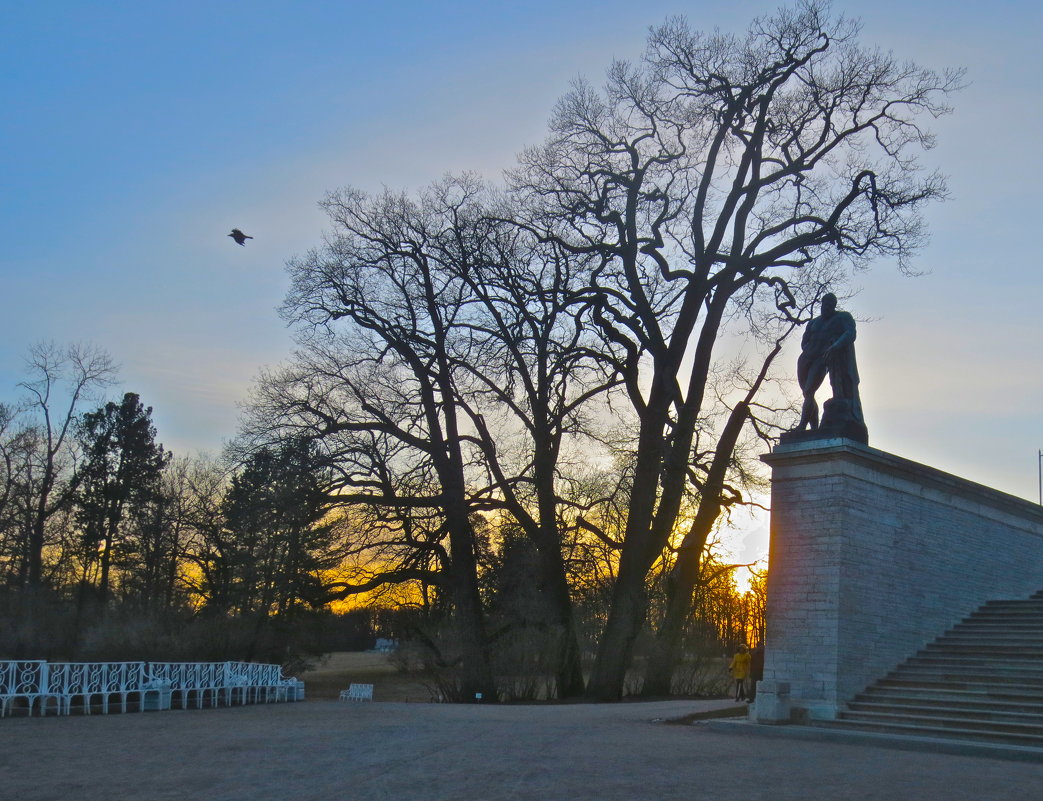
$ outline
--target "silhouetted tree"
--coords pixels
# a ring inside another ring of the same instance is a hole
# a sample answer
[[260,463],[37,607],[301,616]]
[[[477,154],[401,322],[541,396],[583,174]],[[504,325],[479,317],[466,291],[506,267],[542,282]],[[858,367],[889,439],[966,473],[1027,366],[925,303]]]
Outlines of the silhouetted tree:
[[[766,337],[769,350],[795,310],[805,306],[846,265],[860,266],[876,255],[895,256],[903,266],[922,239],[921,207],[944,193],[943,181],[918,169],[916,152],[932,142],[918,120],[945,113],[944,96],[959,85],[959,74],[941,75],[856,44],[857,25],[830,15],[827,3],[810,0],[753,23],[745,37],[695,33],[678,18],[653,30],[643,62],[614,64],[603,94],[581,82],[557,104],[547,145],[529,150],[512,178],[516,191],[527,200],[532,230],[574,252],[598,257],[602,265],[591,274],[590,301],[606,342],[615,351],[639,425],[630,505],[611,611],[588,687],[591,698],[619,698],[634,643],[647,614],[646,576],[672,538],[683,497],[692,491],[711,509],[728,496],[725,484],[708,475],[711,459],[698,459],[695,451],[730,456],[705,442],[714,435],[707,422],[727,416],[729,394],[711,391],[720,338],[728,328]],[[733,407],[748,419],[750,404]]]
[[60,348],[52,343],[41,343],[30,348],[28,360],[28,378],[18,385],[27,393],[26,412],[30,420],[22,435],[20,472],[23,536],[20,582],[31,587],[41,586],[43,578],[43,559],[48,523],[57,515],[69,510],[77,488],[77,480],[70,440],[80,413],[80,405],[93,391],[111,383],[116,370],[110,356],[99,350],[82,346]]
[[84,414],[78,432],[85,460],[77,472],[77,506],[87,562],[97,559],[99,567],[97,589],[98,598],[103,602],[109,598],[111,568],[130,547],[130,528],[156,525],[149,518],[161,502],[160,479],[170,456],[156,440],[156,430],[151,419],[152,407],[144,407],[136,393],[125,393],[121,403],[110,402],[96,411]]
[[323,572],[335,566],[341,557],[335,547],[335,529],[326,519],[328,511],[328,472],[317,457],[314,447],[306,441],[292,440],[276,448],[262,448],[251,454],[240,471],[233,475],[223,505],[227,538],[222,559],[228,562],[229,586],[225,591],[240,613],[255,613],[262,617],[285,614],[299,607],[319,607],[327,601]]
[[385,520],[398,527],[398,545],[413,554],[386,564],[372,580],[345,586],[344,593],[370,589],[380,582],[426,580],[434,558],[441,576],[432,578],[456,613],[467,678],[464,693],[489,693],[476,558],[475,514],[488,514],[500,524],[516,524],[535,545],[535,583],[544,592],[546,647],[557,653],[556,679],[560,696],[580,694],[583,682],[564,559],[558,477],[562,454],[585,436],[585,405],[613,385],[616,375],[593,345],[583,303],[577,299],[589,268],[585,258],[541,242],[509,219],[509,209],[474,177],[464,176],[440,181],[413,198],[389,193],[371,198],[350,189],[330,194],[324,204],[335,226],[326,247],[290,264],[294,285],[285,307],[298,329],[302,348],[293,365],[264,377],[256,400],[255,431],[272,426],[321,438],[341,479],[340,504],[368,505],[376,539],[387,548]]
[[6,404],[0,404],[0,586],[5,585],[15,577],[19,558],[18,516],[16,512],[16,478],[18,446],[16,437],[11,430],[15,414],[14,410]]

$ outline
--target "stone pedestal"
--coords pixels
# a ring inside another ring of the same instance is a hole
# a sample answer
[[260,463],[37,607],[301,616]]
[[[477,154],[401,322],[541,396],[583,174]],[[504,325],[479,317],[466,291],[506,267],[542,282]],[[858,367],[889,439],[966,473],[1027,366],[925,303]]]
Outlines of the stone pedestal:
[[[792,713],[797,718],[833,718],[844,703],[989,600],[1026,598],[1043,588],[1043,507],[844,438],[787,441],[762,459],[772,467],[772,506],[764,686],[789,684]],[[766,723],[781,715],[781,701],[768,700],[763,708]]]
[[758,723],[778,725],[789,723],[791,720],[790,683],[771,680],[763,680],[757,683],[756,698],[749,711],[749,719]]

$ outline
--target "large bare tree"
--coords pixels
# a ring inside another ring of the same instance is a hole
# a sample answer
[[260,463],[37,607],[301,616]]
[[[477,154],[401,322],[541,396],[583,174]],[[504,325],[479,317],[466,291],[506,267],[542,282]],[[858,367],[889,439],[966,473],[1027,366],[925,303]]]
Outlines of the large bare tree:
[[[477,542],[467,476],[471,458],[458,366],[476,347],[462,332],[461,320],[471,312],[466,290],[446,261],[458,259],[467,245],[452,220],[456,202],[446,195],[447,206],[431,195],[418,203],[390,193],[372,200],[355,191],[332,193],[323,204],[337,228],[326,247],[290,264],[292,287],[285,306],[287,317],[300,328],[310,367],[291,381],[286,374],[276,383],[287,398],[280,415],[292,427],[303,427],[313,437],[331,438],[342,451],[342,501],[398,508],[438,509],[448,546],[447,580],[442,584],[454,610],[461,660],[461,692],[495,698],[478,583]],[[416,483],[424,495],[404,498],[401,485],[389,483],[376,456],[390,449],[414,472],[425,472],[430,480]],[[334,393],[346,402],[333,407],[328,401]]]
[[[848,266],[860,267],[876,256],[894,257],[903,266],[923,240],[921,207],[945,193],[941,177],[922,171],[916,158],[932,141],[921,121],[946,112],[945,97],[961,83],[958,72],[936,73],[857,44],[858,25],[830,14],[827,3],[810,0],[753,22],[746,36],[696,33],[680,18],[653,29],[644,58],[638,64],[614,63],[603,92],[581,82],[558,103],[547,144],[527,151],[511,182],[530,209],[529,226],[542,238],[601,262],[591,275],[590,298],[606,344],[613,349],[639,423],[631,499],[610,612],[587,691],[592,698],[619,698],[636,638],[647,616],[646,575],[671,541],[686,491],[700,496],[696,540],[717,515],[727,491],[720,468],[731,460],[729,439],[749,415],[750,398],[738,399],[705,470],[693,469],[693,443],[722,400],[708,390],[723,330],[745,316],[752,323],[776,310],[778,327]],[[702,548],[690,540],[684,552],[697,555]],[[679,588],[690,597],[685,578]]]
[[[531,578],[542,597],[540,626],[554,655],[557,695],[567,697],[583,693],[583,676],[564,558],[557,482],[561,456],[583,436],[586,404],[613,386],[616,373],[591,340],[581,295],[589,259],[538,241],[509,220],[500,200],[470,175],[443,180],[413,199],[394,194],[371,199],[351,190],[333,193],[324,204],[336,226],[326,248],[290,265],[295,284],[286,308],[301,333],[302,349],[294,364],[262,380],[254,417],[282,432],[304,432],[323,440],[342,477],[337,502],[370,506],[366,517],[376,535],[363,544],[380,552],[386,568],[367,581],[344,586],[342,593],[370,590],[383,582],[418,580],[441,587],[476,644],[483,639],[473,515],[480,514],[498,526],[516,525],[534,545],[536,575]],[[432,527],[432,511],[442,524]]]

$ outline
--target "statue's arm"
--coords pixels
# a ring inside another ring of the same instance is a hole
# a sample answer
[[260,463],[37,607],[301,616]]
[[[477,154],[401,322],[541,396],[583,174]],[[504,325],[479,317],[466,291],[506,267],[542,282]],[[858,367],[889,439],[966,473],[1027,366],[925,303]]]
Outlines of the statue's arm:
[[830,346],[830,349],[839,349],[854,342],[856,338],[856,325],[853,317],[848,312],[837,312],[837,318],[841,325],[841,329],[840,333]]

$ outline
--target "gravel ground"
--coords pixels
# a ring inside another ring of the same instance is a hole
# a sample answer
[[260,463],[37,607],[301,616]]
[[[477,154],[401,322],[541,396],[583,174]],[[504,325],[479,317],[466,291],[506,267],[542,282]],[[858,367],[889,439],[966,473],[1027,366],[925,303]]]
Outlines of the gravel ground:
[[194,801],[363,801],[370,799],[492,801],[509,799],[627,801],[638,799],[701,801],[840,801],[853,798],[862,801],[991,801],[1043,799],[1043,765],[821,742],[735,736],[714,731],[709,724],[667,725],[660,721],[730,705],[726,702],[675,701],[605,705],[493,706],[311,701],[303,703],[124,715],[0,719],[0,799],[15,801],[70,801],[190,799]]

